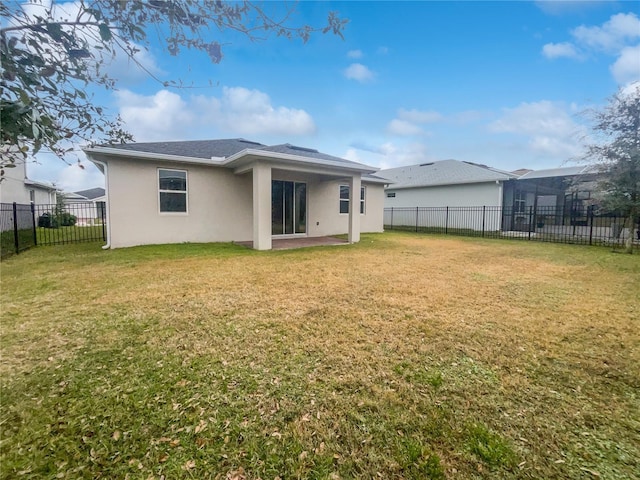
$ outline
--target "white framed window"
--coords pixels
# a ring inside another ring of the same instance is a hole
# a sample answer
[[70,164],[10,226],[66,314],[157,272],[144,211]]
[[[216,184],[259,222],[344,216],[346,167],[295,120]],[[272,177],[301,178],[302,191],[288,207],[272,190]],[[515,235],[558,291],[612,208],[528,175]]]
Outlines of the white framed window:
[[159,168],[158,173],[159,209],[160,213],[187,213],[187,170],[163,169]]
[[[350,187],[347,185],[340,185],[340,203],[339,214],[349,214],[349,199]],[[366,187],[362,186],[360,190],[360,213],[365,215],[366,207]]]
[[30,188],[29,193],[30,201],[31,203],[35,203],[35,190],[31,189]]
[[396,192],[388,192],[386,195],[387,198],[395,198],[396,196]]

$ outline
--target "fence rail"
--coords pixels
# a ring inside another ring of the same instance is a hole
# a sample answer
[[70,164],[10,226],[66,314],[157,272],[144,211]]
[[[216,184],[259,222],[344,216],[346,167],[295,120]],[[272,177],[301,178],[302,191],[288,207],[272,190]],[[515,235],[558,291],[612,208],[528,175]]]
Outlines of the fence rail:
[[8,203],[0,203],[0,234],[1,238],[0,255],[2,259],[37,245],[52,245],[98,241],[106,241],[105,209],[104,203],[85,202],[87,203],[75,203],[44,205]]
[[417,232],[472,236],[492,238],[513,238],[546,242],[594,245],[623,245],[628,237],[632,236],[636,248],[640,248],[640,228],[637,223],[630,225],[627,217],[611,213],[599,213],[593,208],[565,211],[561,208],[551,207],[528,207],[518,210],[511,207],[479,206],[481,207],[389,207],[384,209],[384,227],[389,230],[409,230]]

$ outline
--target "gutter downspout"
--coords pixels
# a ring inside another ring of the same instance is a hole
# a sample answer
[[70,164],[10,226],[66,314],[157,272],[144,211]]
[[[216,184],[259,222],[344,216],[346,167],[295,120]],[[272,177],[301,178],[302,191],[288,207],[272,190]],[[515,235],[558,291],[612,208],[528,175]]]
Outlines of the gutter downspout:
[[90,159],[93,163],[101,166],[105,177],[105,207],[106,231],[107,235],[106,244],[102,247],[103,251],[111,248],[111,239],[110,216],[109,193],[108,166],[106,162],[99,161],[94,159]]

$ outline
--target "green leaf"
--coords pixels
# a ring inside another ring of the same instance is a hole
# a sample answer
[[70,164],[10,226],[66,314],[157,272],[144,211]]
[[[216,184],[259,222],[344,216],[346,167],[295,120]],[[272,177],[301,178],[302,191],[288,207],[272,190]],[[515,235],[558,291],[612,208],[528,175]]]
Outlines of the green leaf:
[[31,100],[28,94],[24,90],[20,89],[19,92],[20,99],[23,104],[25,105],[29,105],[31,102]]
[[112,34],[110,29],[108,25],[103,23],[99,25],[99,32],[103,42],[107,42],[111,41],[112,37]]
[[47,31],[51,37],[51,38],[57,42],[61,41],[62,37],[62,29],[59,23],[50,23],[48,24],[47,25]]

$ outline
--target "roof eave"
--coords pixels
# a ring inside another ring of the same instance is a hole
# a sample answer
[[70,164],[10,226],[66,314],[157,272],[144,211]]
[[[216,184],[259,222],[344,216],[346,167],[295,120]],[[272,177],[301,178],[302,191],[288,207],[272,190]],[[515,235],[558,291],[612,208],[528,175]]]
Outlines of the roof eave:
[[246,149],[228,157],[225,162],[225,166],[241,167],[250,162],[263,159],[272,160],[276,160],[285,163],[301,163],[309,166],[322,167],[331,167],[350,172],[369,173],[374,173],[378,169],[357,163],[345,164],[341,162],[326,160],[318,160],[311,157],[307,157],[277,152],[273,152],[257,149]]
[[311,166],[330,167],[350,172],[369,173],[375,173],[377,169],[362,164],[354,163],[346,165],[341,162],[326,160],[319,161],[313,158],[255,149],[245,149],[230,156],[210,159],[144,152],[106,147],[93,147],[82,150],[91,158],[91,154],[97,154],[151,160],[161,160],[184,163],[232,168],[237,168],[249,162],[262,159],[277,160],[286,163],[300,163]]
[[456,185],[465,185],[483,183],[487,183],[504,182],[509,180],[512,178],[506,178],[504,179],[495,179],[479,180],[471,181],[449,182],[436,183],[424,184],[417,184],[405,185],[401,184],[395,185],[389,188],[398,189],[418,188],[431,187],[441,186]]
[[110,155],[110,156],[134,158],[148,160],[161,160],[184,163],[213,166],[224,166],[225,162],[224,160],[214,159],[207,159],[195,157],[190,157],[177,155],[143,152],[132,150],[128,150],[106,147],[92,147],[83,149],[83,150],[90,158],[92,154]]

